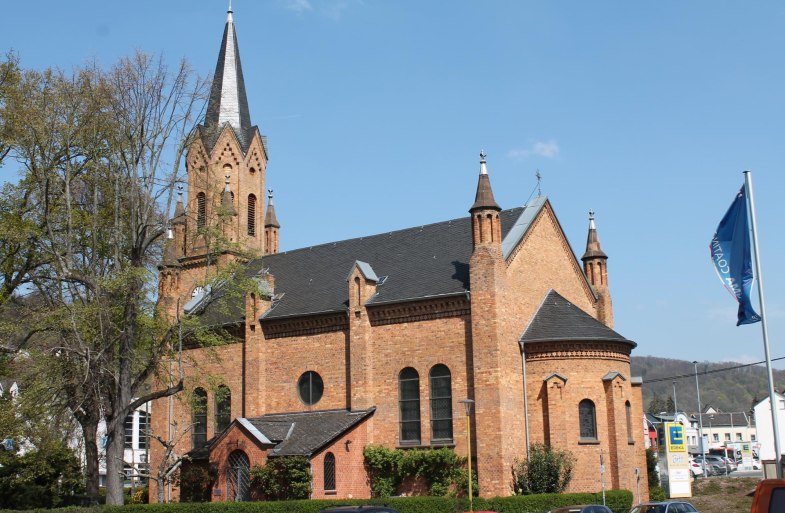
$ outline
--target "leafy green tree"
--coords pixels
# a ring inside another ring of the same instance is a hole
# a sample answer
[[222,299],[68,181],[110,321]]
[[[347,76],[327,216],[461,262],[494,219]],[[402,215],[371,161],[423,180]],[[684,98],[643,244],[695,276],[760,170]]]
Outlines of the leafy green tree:
[[0,504],[7,509],[55,508],[72,503],[74,497],[83,492],[83,482],[78,459],[64,443],[58,442],[32,450],[22,455],[9,451],[0,451]]
[[570,452],[557,450],[543,444],[531,444],[527,460],[516,463],[513,468],[513,483],[514,493],[518,495],[549,493],[560,493],[564,491],[571,480],[575,458]]
[[286,456],[267,459],[265,466],[255,466],[251,471],[251,487],[267,500],[284,500],[307,499],[310,493],[311,474],[308,459],[302,456]]
[[143,403],[179,392],[183,388],[182,373],[158,389],[149,389],[152,378],[165,371],[162,366],[173,359],[178,330],[171,320],[157,314],[155,299],[157,272],[175,183],[181,180],[181,162],[205,96],[205,82],[195,76],[184,61],[172,72],[161,60],[139,53],[121,60],[107,71],[91,65],[68,74],[55,70],[21,72],[16,92],[2,105],[4,120],[10,120],[10,154],[20,167],[20,182],[1,190],[0,207],[7,206],[10,215],[0,218],[0,231],[15,237],[11,246],[0,249],[0,303],[9,301],[22,285],[35,293],[35,301],[18,302],[24,322],[0,325],[0,340],[14,340],[5,348],[30,361],[38,374],[40,386],[31,387],[48,400],[56,397],[81,425],[86,455],[87,493],[95,498],[98,492],[98,457],[96,429],[100,420],[106,421],[107,504],[123,504],[122,473],[125,417]]

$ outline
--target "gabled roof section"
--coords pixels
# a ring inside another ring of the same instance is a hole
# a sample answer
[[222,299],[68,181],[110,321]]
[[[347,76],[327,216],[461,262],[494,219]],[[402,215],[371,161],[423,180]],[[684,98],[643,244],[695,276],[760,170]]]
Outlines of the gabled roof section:
[[270,456],[311,456],[343,434],[369,417],[374,413],[375,407],[367,410],[354,411],[346,410],[332,410],[290,413],[270,414],[246,420],[273,443],[278,445],[270,452]]
[[[275,278],[275,292],[286,294],[274,307],[263,314],[262,319],[277,319],[297,316],[338,313],[345,313],[348,307],[347,272],[358,261],[368,264],[377,277],[389,277],[365,305],[370,306],[449,296],[464,295],[469,291],[469,262],[472,250],[471,220],[469,216],[458,219],[381,234],[331,243],[265,256],[248,264],[251,271],[267,268]],[[507,233],[523,209],[517,208],[500,212],[503,236]]]
[[626,381],[626,378],[620,372],[616,371],[611,371],[606,374],[602,379],[604,381],[611,381],[617,378],[618,377],[624,381]]
[[503,256],[506,261],[523,239],[533,222],[547,203],[547,197],[543,196],[538,196],[521,209],[520,215],[508,229],[503,236],[502,245]]
[[568,378],[563,375],[559,373],[554,372],[546,377],[543,381],[546,382],[550,381],[552,379],[558,379],[565,383],[567,382]]
[[520,344],[536,342],[580,341],[605,341],[626,343],[633,347],[637,345],[608,327],[567,300],[555,291],[551,289],[547,294],[529,325],[520,338]]
[[[367,280],[378,283],[379,279],[370,264],[357,260],[352,267],[352,271],[356,266],[362,274]],[[347,276],[347,282],[351,275],[351,270],[349,276]]]

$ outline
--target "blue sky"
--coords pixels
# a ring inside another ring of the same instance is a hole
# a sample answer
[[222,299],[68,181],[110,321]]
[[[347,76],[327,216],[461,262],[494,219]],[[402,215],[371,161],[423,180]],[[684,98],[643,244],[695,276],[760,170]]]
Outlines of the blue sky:
[[[274,189],[283,250],[388,231],[465,216],[474,196],[480,148],[485,150],[497,202],[506,209],[524,204],[536,186],[536,169],[542,174],[542,192],[549,197],[578,257],[584,251],[589,209],[595,209],[600,238],[607,254],[617,330],[640,345],[634,354],[697,360],[750,362],[764,359],[760,325],[735,327],[735,303],[718,281],[709,258],[708,245],[715,228],[743,181],[742,170],[752,169],[773,357],[785,356],[785,275],[781,268],[785,249],[785,138],[785,4],[777,2],[672,1],[652,2],[506,1],[234,0],[233,8],[252,119],[269,138],[268,186]],[[106,66],[137,49],[163,54],[171,64],[185,56],[201,75],[213,72],[226,16],[225,0],[44,1],[4,2],[0,50],[15,49],[26,67],[68,69],[94,58]],[[13,164],[0,171],[9,180]]]

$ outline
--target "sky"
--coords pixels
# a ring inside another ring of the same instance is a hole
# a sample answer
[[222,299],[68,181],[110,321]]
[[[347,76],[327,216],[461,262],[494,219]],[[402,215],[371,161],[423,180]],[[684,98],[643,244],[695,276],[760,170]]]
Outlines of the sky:
[[[578,258],[585,249],[589,210],[593,210],[608,266],[616,330],[639,345],[633,354],[702,361],[756,362],[764,359],[761,324],[736,327],[736,303],[717,278],[709,256],[709,241],[743,181],[743,170],[752,170],[771,355],[785,358],[785,199],[785,4],[775,1],[744,2],[667,0],[656,2],[563,1],[233,0],[233,12],[252,120],[268,138],[267,187],[274,189],[283,251],[468,216],[476,188],[479,150],[485,150],[495,198],[502,208],[521,206],[537,191],[536,173]],[[106,67],[137,50],[163,55],[172,66],[185,57],[201,76],[214,70],[226,17],[226,0],[136,0],[129,2],[85,0],[4,2],[0,50],[17,52],[24,67],[71,69],[94,59]],[[7,181],[13,165],[0,170]]]

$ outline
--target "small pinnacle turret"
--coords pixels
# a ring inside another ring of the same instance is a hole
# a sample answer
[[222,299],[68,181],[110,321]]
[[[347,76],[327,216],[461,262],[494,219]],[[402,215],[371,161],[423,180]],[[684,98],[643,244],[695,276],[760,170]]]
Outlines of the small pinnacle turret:
[[273,199],[273,190],[268,188],[268,203],[266,211],[265,220],[265,227],[271,227],[280,228],[280,225],[277,219],[274,206]]
[[590,209],[589,214],[589,230],[587,239],[586,250],[582,258],[583,262],[591,258],[602,258],[607,259],[607,255],[602,251],[595,224],[594,211]]
[[503,209],[495,202],[487,168],[485,152],[480,151],[480,171],[474,203],[469,210],[472,220],[473,242],[475,249],[480,245],[491,243],[501,247],[501,225],[498,213]]
[[584,265],[584,272],[589,282],[598,296],[597,313],[597,318],[609,327],[613,328],[613,317],[611,300],[608,283],[608,278],[607,263],[608,257],[602,249],[600,243],[595,222],[594,211],[590,209],[589,214],[589,227],[585,252],[581,259]]
[[237,216],[237,212],[234,206],[234,198],[232,193],[230,189],[230,175],[226,174],[225,177],[225,187],[223,192],[222,197],[221,205],[225,215]]
[[475,201],[470,210],[470,212],[481,209],[490,209],[498,211],[501,211],[501,207],[495,202],[486,163],[486,155],[482,150],[480,153],[480,172],[476,194]]
[[277,219],[273,201],[273,190],[268,188],[268,203],[264,222],[265,242],[264,246],[266,254],[275,254],[279,252],[279,231],[280,225]]

